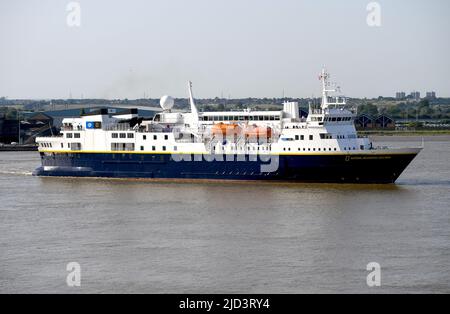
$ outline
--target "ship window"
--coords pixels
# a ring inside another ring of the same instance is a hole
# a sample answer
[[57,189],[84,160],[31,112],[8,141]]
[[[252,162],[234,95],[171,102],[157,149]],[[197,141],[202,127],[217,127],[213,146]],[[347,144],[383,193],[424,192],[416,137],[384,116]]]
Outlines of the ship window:
[[127,138],[134,138],[134,134],[132,133],[127,133]]
[[120,133],[120,138],[126,138],[126,133]]
[[360,150],[364,150],[364,145],[360,145]]
[[313,135],[309,135],[309,140],[313,140]]
[[153,140],[157,140],[157,135],[153,135]]
[[295,135],[295,140],[299,140],[299,135]]
[[166,146],[162,146],[162,150],[165,151],[166,151]]
[[143,135],[142,138],[144,141],[147,139],[147,135]]
[[80,133],[74,133],[74,138],[80,138]]
[[174,151],[177,151],[177,146],[174,146],[173,150],[174,148]]
[[63,143],[61,143],[61,148],[63,148]]
[[338,122],[342,120],[342,118],[341,117],[337,117],[337,120]]
[[156,149],[156,147],[154,146],[152,146],[152,151],[155,151]]
[[144,146],[140,146],[140,150],[143,151],[144,150]]
[[167,140],[168,140],[168,135],[164,135],[164,139]]
[[71,143],[71,150],[81,150],[81,143]]
[[66,133],[66,138],[72,138],[72,133]]
[[304,135],[300,135],[300,140],[304,140]]
[[112,138],[118,138],[118,133],[112,133]]

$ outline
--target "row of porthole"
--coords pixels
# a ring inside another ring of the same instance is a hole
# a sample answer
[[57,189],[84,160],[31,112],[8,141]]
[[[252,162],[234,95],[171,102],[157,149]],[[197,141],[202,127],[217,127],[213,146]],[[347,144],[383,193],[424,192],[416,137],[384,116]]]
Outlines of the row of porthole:
[[[165,146],[163,146],[161,147],[162,151],[166,151],[167,149],[167,147]],[[154,151],[156,151],[156,146],[152,146],[151,150]],[[177,149],[178,151],[177,146],[173,146],[173,151],[177,151]],[[143,151],[144,151],[144,146],[140,146],[140,150]]]
[[[322,148],[317,148],[317,151],[333,151],[331,150],[337,151],[337,149],[335,146],[334,149],[330,148],[326,148],[320,149]],[[305,146],[302,150],[299,146],[298,151],[316,151],[316,148],[305,148]],[[343,150],[356,150],[356,147],[344,147]],[[291,151],[291,148],[283,148],[283,151]]]
[[[157,140],[158,138],[158,136],[157,135],[153,135],[153,140]],[[165,135],[164,136],[164,140],[168,140],[168,138],[169,138],[167,134]],[[145,135],[143,135],[143,140],[147,140],[147,136]]]
[[231,171],[229,172],[224,171],[222,172],[216,171],[215,175],[250,175],[251,176],[257,175],[262,176],[262,175],[266,176],[271,175],[278,175],[278,172],[272,173],[266,172],[268,173],[259,173],[251,172],[248,174],[247,173],[246,171],[242,172],[242,173],[238,171],[236,172]]

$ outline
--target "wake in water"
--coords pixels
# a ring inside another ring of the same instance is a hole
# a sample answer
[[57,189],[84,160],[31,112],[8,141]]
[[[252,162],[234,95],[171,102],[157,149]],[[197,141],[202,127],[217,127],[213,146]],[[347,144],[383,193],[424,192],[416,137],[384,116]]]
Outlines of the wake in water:
[[396,185],[418,186],[424,185],[429,186],[434,186],[432,185],[441,186],[450,186],[450,181],[448,180],[427,180],[420,179],[416,180],[402,180],[397,182]]
[[15,170],[10,170],[6,171],[0,170],[0,175],[3,174],[15,175],[22,176],[31,176],[32,174],[32,172],[31,171]]

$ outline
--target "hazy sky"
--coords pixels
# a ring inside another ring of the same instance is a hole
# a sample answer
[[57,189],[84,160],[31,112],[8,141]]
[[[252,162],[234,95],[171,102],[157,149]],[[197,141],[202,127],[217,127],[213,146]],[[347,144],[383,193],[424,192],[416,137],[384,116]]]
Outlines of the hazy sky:
[[368,0],[325,1],[276,0],[141,0],[120,1],[106,0],[79,0],[81,11],[81,27],[68,27],[67,22],[66,0],[0,0],[0,95],[12,98],[68,98],[70,92],[73,98],[142,98],[144,94],[155,99],[164,94],[186,97],[186,80],[193,80],[195,97],[281,97],[284,89],[286,96],[303,97],[320,94],[318,75],[322,66],[326,66],[347,95],[357,97],[390,96],[400,89],[406,92],[435,90],[439,96],[450,96],[450,0],[413,1],[409,0],[378,1],[381,7],[381,27],[369,27],[366,23]]

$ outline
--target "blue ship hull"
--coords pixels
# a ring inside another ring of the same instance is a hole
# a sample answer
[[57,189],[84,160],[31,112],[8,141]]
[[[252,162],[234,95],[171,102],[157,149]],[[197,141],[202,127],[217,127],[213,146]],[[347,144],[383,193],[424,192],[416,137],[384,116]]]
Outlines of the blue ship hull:
[[189,179],[228,180],[252,180],[343,183],[393,183],[417,154],[351,154],[279,155],[277,170],[270,172],[261,172],[261,165],[269,163],[259,159],[255,161],[249,156],[240,155],[228,156],[226,161],[209,161],[200,155],[186,156],[196,160],[177,161],[169,154],[127,153],[89,153],[85,152],[63,153],[40,153],[42,165],[32,173],[38,176],[104,177],[121,178]]

